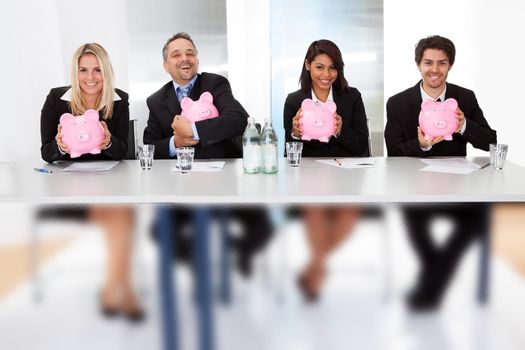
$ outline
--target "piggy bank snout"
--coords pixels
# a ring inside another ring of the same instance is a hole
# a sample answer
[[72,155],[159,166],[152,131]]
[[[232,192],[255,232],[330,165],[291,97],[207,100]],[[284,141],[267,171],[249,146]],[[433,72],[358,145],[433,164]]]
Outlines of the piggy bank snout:
[[447,122],[443,120],[439,120],[434,123],[435,128],[440,129],[445,129],[447,126]]
[[203,117],[209,117],[211,115],[211,111],[209,109],[205,109],[201,111],[200,114]]
[[318,127],[319,128],[323,126],[324,126],[325,122],[324,123],[324,119],[320,118],[313,118],[312,120],[312,124],[314,127]]
[[85,130],[80,130],[77,135],[77,141],[81,143],[85,143],[90,141],[91,137],[91,134]]

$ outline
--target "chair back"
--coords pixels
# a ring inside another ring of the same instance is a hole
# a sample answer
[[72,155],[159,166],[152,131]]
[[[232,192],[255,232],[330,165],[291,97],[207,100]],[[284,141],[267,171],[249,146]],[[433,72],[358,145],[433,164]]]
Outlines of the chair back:
[[125,159],[136,159],[136,124],[137,120],[135,119],[130,119],[129,121],[129,125],[127,141],[127,153]]
[[367,120],[368,138],[368,157],[372,157],[373,156],[372,147],[372,137],[370,125],[370,120],[367,116],[366,120]]

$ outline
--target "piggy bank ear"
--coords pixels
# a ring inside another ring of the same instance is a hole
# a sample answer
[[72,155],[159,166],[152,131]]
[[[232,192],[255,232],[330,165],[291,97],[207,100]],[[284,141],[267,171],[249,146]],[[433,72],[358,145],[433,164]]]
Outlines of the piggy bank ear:
[[181,101],[181,106],[183,110],[187,110],[190,109],[194,102],[191,98],[187,97],[184,97]]
[[72,114],[68,113],[64,113],[60,118],[60,124],[64,124],[72,120],[74,120],[75,117]]
[[443,103],[446,108],[453,111],[456,111],[457,107],[458,109],[458,104],[456,100],[452,98],[448,98],[450,99],[446,99]]
[[190,97],[184,97],[181,101],[181,106],[183,110],[188,110],[193,106],[194,102]]
[[430,99],[426,99],[422,102],[421,107],[421,108],[424,112],[425,111],[429,110],[437,103]]
[[99,116],[98,112],[92,109],[88,109],[84,114],[84,116],[88,119],[94,120],[97,121],[99,120]]
[[303,110],[308,109],[312,109],[316,107],[316,106],[312,99],[306,99],[302,101],[301,107]]
[[324,104],[325,108],[329,110],[331,113],[335,113],[337,108],[336,104],[334,103],[335,102],[329,101]]
[[199,99],[201,101],[210,102],[208,103],[213,104],[213,97],[211,93],[206,91],[207,92],[202,93]]

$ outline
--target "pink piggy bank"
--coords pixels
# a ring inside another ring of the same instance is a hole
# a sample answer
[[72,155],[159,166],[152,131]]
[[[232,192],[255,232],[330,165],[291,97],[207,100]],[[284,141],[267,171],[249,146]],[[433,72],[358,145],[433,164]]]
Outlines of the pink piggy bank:
[[441,136],[448,141],[452,140],[452,134],[458,129],[458,122],[456,118],[456,111],[458,104],[456,100],[450,97],[443,102],[437,102],[427,99],[421,103],[421,111],[419,117],[419,125],[425,136],[425,140],[439,136]]
[[104,139],[104,130],[99,120],[99,115],[97,111],[90,109],[80,116],[74,116],[69,113],[65,113],[60,117],[60,121],[62,136],[62,140],[69,149],[71,158],[76,158],[85,153],[98,154],[101,152],[99,148]]
[[301,126],[302,124],[302,140],[308,141],[314,139],[323,142],[328,142],[330,137],[335,133],[335,114],[337,107],[334,102],[327,102],[319,106],[311,99],[304,99],[301,105],[302,111]]
[[190,122],[195,122],[208,119],[214,118],[219,116],[219,113],[217,109],[213,104],[213,98],[212,94],[208,92],[203,92],[200,97],[199,100],[194,102],[191,98],[185,97],[181,100],[181,104],[182,110],[181,114],[184,118]]

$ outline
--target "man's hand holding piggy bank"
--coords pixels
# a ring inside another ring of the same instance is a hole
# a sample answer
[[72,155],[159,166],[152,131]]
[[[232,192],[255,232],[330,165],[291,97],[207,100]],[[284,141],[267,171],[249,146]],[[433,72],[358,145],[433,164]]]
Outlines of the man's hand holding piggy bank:
[[213,97],[211,93],[207,92],[203,92],[200,97],[199,100],[195,101],[188,97],[184,97],[181,101],[181,106],[182,110],[181,114],[184,118],[190,122],[195,122],[208,119],[214,118],[219,116],[219,112],[213,103]]
[[420,115],[419,116],[419,125],[427,141],[436,137],[441,136],[445,140],[452,141],[452,134],[458,130],[458,122],[456,112],[458,105],[457,100],[450,98],[442,102],[438,102],[428,99],[422,102]]

